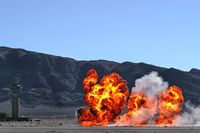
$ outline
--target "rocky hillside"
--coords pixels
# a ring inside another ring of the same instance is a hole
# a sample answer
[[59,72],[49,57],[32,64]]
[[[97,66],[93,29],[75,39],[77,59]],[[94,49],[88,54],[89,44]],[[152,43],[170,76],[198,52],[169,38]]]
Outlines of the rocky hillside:
[[85,76],[87,71],[91,68],[96,69],[100,77],[105,74],[109,74],[111,72],[117,72],[128,82],[128,86],[130,90],[134,84],[135,79],[139,78],[145,74],[151,73],[149,72],[153,71],[157,71],[167,82],[168,80],[170,84],[174,84],[182,88],[186,100],[190,100],[193,104],[200,104],[200,70],[194,69],[188,72],[183,71],[172,68],[169,69],[155,66],[143,63],[138,63],[126,62],[120,63],[109,61],[102,60],[90,61],[79,61],[69,58],[62,57],[28,51],[21,49],[16,49],[4,47],[0,47],[0,102],[6,101],[10,99],[9,94],[9,86],[13,83],[18,83],[22,86],[21,93],[21,105],[28,108],[43,105],[48,106],[63,107],[67,107],[83,105],[83,96],[82,81]]

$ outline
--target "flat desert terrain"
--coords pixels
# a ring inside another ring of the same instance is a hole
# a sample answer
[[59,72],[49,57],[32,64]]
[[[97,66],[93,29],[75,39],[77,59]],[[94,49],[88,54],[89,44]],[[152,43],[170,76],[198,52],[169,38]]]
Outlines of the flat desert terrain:
[[31,128],[25,127],[27,128],[0,128],[0,132],[3,133],[94,133],[92,132],[101,133],[117,133],[115,132],[124,133],[198,133],[200,132],[200,128],[194,127],[196,128],[184,127],[175,128],[159,127],[160,128],[156,127],[119,127],[61,127],[39,127],[29,127]]
[[200,133],[200,127],[196,127],[192,126],[188,127],[115,127],[111,126],[105,127],[81,127],[77,122],[75,119],[67,119],[61,118],[63,119],[40,119],[40,121],[22,122],[0,122],[0,133],[90,133],[94,132],[101,133],[114,133],[118,132],[123,133]]

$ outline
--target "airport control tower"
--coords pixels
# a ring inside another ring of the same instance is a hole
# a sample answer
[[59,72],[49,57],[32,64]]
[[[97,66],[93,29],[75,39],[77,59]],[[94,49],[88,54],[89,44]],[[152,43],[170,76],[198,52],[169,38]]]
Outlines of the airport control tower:
[[19,97],[20,89],[20,85],[16,84],[12,84],[11,88],[10,86],[11,96],[12,110],[12,119],[14,120],[18,120],[19,106]]

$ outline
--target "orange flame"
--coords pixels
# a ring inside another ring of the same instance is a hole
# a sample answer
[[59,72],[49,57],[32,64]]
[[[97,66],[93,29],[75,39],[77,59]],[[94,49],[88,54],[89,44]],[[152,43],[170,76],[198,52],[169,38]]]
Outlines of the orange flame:
[[180,113],[181,111],[181,107],[184,101],[184,97],[183,97],[181,89],[175,86],[171,86],[170,88],[162,92],[161,93],[159,97],[159,105],[158,109],[160,116],[156,119],[156,123],[159,125],[170,125],[174,122],[172,121],[175,120]]
[[184,101],[181,89],[175,86],[172,86],[162,92],[156,96],[151,97],[145,94],[142,90],[138,91],[132,91],[129,98],[127,106],[127,113],[120,115],[122,111],[125,106],[128,93],[128,89],[126,85],[126,81],[121,78],[117,73],[113,73],[107,76],[105,76],[101,79],[100,84],[97,84],[98,75],[95,70],[92,69],[88,71],[87,76],[83,81],[85,96],[84,101],[90,108],[91,109],[83,108],[78,111],[78,119],[82,126],[105,126],[109,124],[109,122],[113,122],[117,126],[146,126],[152,124],[156,124],[157,126],[172,125],[174,121],[181,112],[181,107]]
[[143,91],[137,92],[132,91],[130,98],[128,102],[128,111],[127,113],[123,115],[118,117],[115,122],[117,126],[143,126],[147,125],[149,121],[156,112],[156,108],[157,102],[155,98],[151,98],[146,96]]
[[101,79],[100,84],[96,84],[97,82],[98,76],[95,70],[92,69],[88,71],[87,76],[83,81],[85,96],[84,102],[90,107],[90,110],[85,108],[82,109],[78,111],[79,115],[78,118],[82,126],[104,126],[108,124],[109,122],[113,121],[115,117],[119,115],[122,111],[125,105],[127,96],[128,94],[128,89],[126,85],[126,81],[121,78],[117,73],[113,73],[107,76],[105,76]]

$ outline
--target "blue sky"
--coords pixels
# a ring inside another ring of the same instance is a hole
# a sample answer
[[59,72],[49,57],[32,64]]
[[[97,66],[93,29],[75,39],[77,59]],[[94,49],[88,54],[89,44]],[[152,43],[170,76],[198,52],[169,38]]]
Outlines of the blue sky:
[[172,67],[188,71],[192,68],[196,68],[200,69],[200,63],[199,59],[200,55],[200,0],[0,0],[0,45],[17,48],[23,48],[29,50],[57,55],[74,58],[78,60],[93,60],[102,59],[111,60],[119,62],[129,61],[134,62],[143,62],[165,67]]

